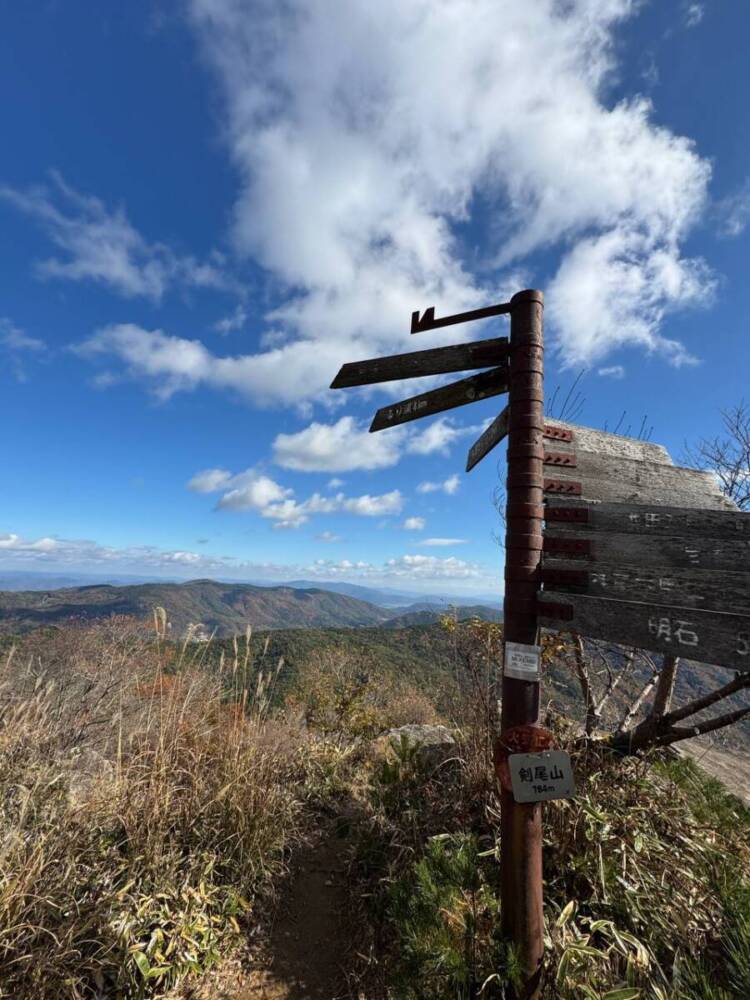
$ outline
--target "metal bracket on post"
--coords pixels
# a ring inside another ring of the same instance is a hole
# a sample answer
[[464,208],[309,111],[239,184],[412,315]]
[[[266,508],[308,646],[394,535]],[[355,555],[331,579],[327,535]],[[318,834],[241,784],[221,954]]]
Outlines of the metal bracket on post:
[[[545,480],[545,431],[543,407],[543,293],[527,289],[511,299],[508,460],[506,523],[506,589],[504,603],[504,637],[507,661],[508,645],[516,652],[520,646],[536,651],[538,634],[536,593],[539,588]],[[518,803],[498,772],[501,798],[501,909],[504,933],[519,949],[523,971],[523,985],[517,994],[525,1000],[534,1000],[539,994],[543,948],[541,804],[537,803]],[[512,677],[504,673],[502,684],[502,712],[499,748],[510,732],[533,732],[539,724],[540,689],[538,671],[521,680],[524,672],[514,668]]]

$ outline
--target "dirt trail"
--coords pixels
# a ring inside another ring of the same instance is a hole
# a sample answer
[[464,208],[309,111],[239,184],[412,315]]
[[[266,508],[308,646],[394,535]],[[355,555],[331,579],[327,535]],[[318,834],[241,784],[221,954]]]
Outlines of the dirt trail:
[[746,805],[750,806],[750,753],[743,751],[715,746],[708,739],[694,738],[674,746],[680,754],[690,757],[708,773],[723,783],[728,790],[743,801]]
[[287,898],[282,904],[270,934],[266,950],[266,959],[258,970],[251,972],[236,1000],[338,1000],[349,996],[344,973],[351,941],[351,927],[347,926],[348,894],[345,869],[347,842],[335,823],[322,832],[320,841],[303,854]]

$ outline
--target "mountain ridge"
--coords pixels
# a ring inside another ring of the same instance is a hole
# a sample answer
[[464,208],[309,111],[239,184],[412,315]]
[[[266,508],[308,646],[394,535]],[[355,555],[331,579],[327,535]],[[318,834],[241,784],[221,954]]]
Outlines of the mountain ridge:
[[[41,625],[60,624],[73,621],[92,621],[114,615],[148,618],[156,605],[166,609],[173,637],[185,635],[190,626],[201,625],[206,633],[227,637],[243,632],[249,626],[266,629],[343,627],[356,628],[387,624],[393,619],[397,627],[413,618],[421,624],[437,621],[448,609],[422,602],[392,609],[320,587],[302,588],[285,585],[267,587],[242,583],[224,583],[207,578],[177,583],[145,583],[120,586],[98,583],[75,587],[0,592],[0,630],[7,632],[24,632]],[[471,604],[469,613],[496,619],[498,610]]]

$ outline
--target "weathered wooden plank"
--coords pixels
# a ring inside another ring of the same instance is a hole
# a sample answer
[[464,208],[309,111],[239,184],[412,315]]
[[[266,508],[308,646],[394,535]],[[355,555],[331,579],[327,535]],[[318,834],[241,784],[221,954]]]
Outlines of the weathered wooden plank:
[[671,465],[673,462],[666,448],[660,445],[644,441],[550,418],[544,421],[548,425],[572,432],[571,450],[578,450],[616,457]]
[[[611,503],[664,504],[692,508],[696,507],[719,510],[731,509],[731,504],[721,493],[713,476],[709,473],[662,463],[638,460],[583,451],[578,448],[573,441],[571,447],[576,456],[576,467],[569,470],[562,466],[550,466],[545,470],[559,482],[573,481],[581,483],[581,499]],[[559,454],[565,450],[566,442],[560,442],[555,445]]]
[[[744,571],[750,564],[750,537],[733,540],[706,538],[691,535],[679,536],[649,536],[603,532],[589,536],[582,532],[560,532],[548,525],[544,535],[544,551],[562,558],[562,544],[566,539],[573,546],[578,542],[586,541],[588,550],[584,557],[585,561],[594,564],[625,564],[638,567],[676,570],[681,568],[731,572]],[[577,558],[579,554],[570,550],[570,556]]]
[[721,510],[621,503],[592,503],[575,499],[549,496],[546,501],[546,520],[548,529],[556,534],[568,533],[583,534],[606,532],[652,536],[674,535],[722,539],[750,539],[750,513],[733,509]]
[[398,403],[383,407],[377,411],[370,427],[370,432],[376,431],[477,401],[495,396],[508,391],[508,367],[502,366],[416,396]]
[[435,307],[426,308],[421,317],[419,310],[413,311],[411,321],[411,333],[413,334],[460,323],[482,319],[498,315],[511,313],[511,302],[508,302],[435,319]]
[[504,439],[508,432],[509,411],[507,405],[501,412],[483,432],[470,448],[467,457],[466,472],[470,471],[498,444]]
[[580,560],[544,557],[542,579],[545,589],[569,593],[579,593],[628,601],[652,601],[657,604],[673,607],[686,607],[750,615],[750,572],[744,571],[716,573],[712,570],[681,569],[677,570],[628,565],[621,563],[587,565]]
[[434,375],[484,368],[503,363],[509,357],[509,343],[507,338],[497,338],[476,342],[407,353],[344,364],[331,385],[331,389],[372,384],[400,379]]
[[[573,630],[586,637],[602,639],[628,646],[685,657],[696,661],[744,670],[750,669],[750,616],[672,607],[648,603],[626,602],[589,596],[567,594],[551,591],[539,595],[538,605],[540,625],[551,629]],[[570,608],[570,617],[561,621],[559,611],[565,608]],[[551,614],[544,610],[554,604]]]

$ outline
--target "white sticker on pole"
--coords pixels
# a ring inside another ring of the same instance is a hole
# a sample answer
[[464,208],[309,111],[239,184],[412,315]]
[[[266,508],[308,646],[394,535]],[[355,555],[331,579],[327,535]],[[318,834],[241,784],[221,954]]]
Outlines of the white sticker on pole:
[[504,675],[516,679],[530,681],[540,681],[541,646],[505,642]]

